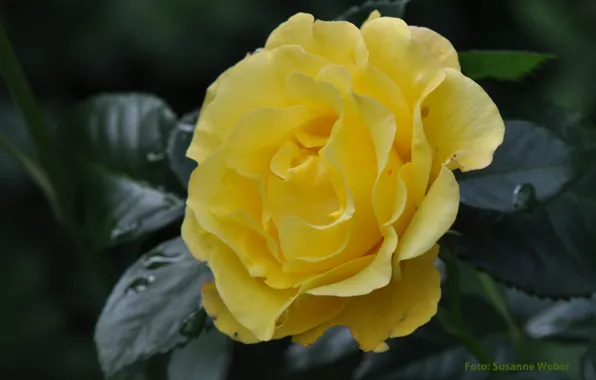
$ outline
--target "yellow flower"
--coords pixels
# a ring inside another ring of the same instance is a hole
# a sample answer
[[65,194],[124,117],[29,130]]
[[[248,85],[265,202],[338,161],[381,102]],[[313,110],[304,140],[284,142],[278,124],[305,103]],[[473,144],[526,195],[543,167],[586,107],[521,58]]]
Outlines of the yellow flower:
[[497,108],[480,86],[460,73],[457,53],[445,38],[426,28],[408,26],[400,19],[383,17],[375,11],[360,29],[349,22],[316,22],[310,14],[296,14],[271,33],[264,48],[224,72],[208,90],[188,156],[200,164],[192,174],[182,234],[194,257],[209,264],[215,280],[203,287],[203,305],[220,331],[247,344],[290,336],[304,345],[312,343],[330,326],[347,326],[363,350],[384,350],[386,339],[410,334],[435,314],[440,296],[440,278],[433,264],[438,252],[437,240],[452,226],[459,206],[459,188],[452,171],[486,168],[503,139],[504,125]]

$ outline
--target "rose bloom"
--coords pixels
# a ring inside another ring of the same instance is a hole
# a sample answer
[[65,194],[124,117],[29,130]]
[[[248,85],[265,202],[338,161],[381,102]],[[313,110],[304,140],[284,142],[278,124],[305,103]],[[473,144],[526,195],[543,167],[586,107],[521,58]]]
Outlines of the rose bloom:
[[440,277],[433,264],[439,251],[437,241],[454,223],[459,203],[459,188],[452,171],[481,169],[489,165],[504,136],[504,124],[496,106],[478,84],[461,74],[456,51],[445,38],[426,28],[408,26],[402,19],[383,17],[374,11],[361,28],[347,22],[324,22],[302,13],[294,15],[271,33],[264,47],[227,70],[209,87],[187,156],[199,163],[191,176],[182,235],[193,255],[210,266],[215,282],[203,285],[203,306],[220,331],[241,342],[253,343],[291,336],[296,343],[311,344],[333,325],[347,326],[363,351],[382,351],[388,338],[408,335],[435,315],[440,295]]

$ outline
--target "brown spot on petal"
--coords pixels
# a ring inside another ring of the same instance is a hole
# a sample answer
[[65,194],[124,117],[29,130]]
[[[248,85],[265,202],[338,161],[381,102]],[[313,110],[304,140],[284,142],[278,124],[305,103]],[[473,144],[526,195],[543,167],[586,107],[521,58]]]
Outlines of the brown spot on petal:
[[424,119],[428,117],[430,111],[428,107],[426,106],[424,106],[421,110],[421,115],[422,119]]
[[387,172],[388,175],[391,175],[393,173],[393,169],[389,169]]
[[234,332],[233,334],[234,338],[237,338],[239,334],[237,333],[239,332]]

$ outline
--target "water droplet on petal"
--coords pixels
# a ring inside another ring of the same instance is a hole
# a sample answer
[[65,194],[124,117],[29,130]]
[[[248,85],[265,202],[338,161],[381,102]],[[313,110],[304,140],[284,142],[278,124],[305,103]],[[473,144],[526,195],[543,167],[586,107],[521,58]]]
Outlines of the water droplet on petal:
[[165,153],[161,152],[157,153],[152,152],[148,153],[146,157],[149,162],[156,162],[164,160],[166,156]]
[[182,323],[179,329],[179,333],[184,336],[190,338],[195,338],[199,336],[202,331],[206,321],[207,317],[206,313],[203,308],[199,308],[191,313]]
[[528,211],[535,207],[538,203],[536,196],[536,191],[533,185],[528,183],[521,184],[516,186],[513,192],[513,207],[517,210]]
[[143,291],[151,284],[155,281],[155,277],[151,275],[147,276],[139,277],[133,280],[129,285],[126,291],[126,293],[130,294],[131,293],[138,293]]

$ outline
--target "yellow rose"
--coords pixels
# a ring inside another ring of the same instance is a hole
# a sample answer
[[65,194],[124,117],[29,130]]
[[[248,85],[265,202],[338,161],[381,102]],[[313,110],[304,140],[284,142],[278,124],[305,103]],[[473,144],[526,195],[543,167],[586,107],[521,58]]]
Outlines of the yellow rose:
[[504,124],[494,103],[479,85],[460,73],[457,53],[446,39],[427,28],[411,27],[399,19],[382,17],[375,11],[360,29],[349,22],[322,22],[300,12],[271,32],[264,48],[231,67],[210,86],[187,155],[200,164],[192,174],[182,234],[194,257],[209,264],[215,281],[203,287],[203,305],[219,330],[240,342],[252,343],[290,336],[298,343],[311,344],[330,326],[347,326],[363,350],[384,350],[387,338],[408,335],[435,315],[440,294],[440,278],[433,264],[438,252],[437,240],[452,226],[459,206],[459,188],[452,171],[486,168],[504,137]]

